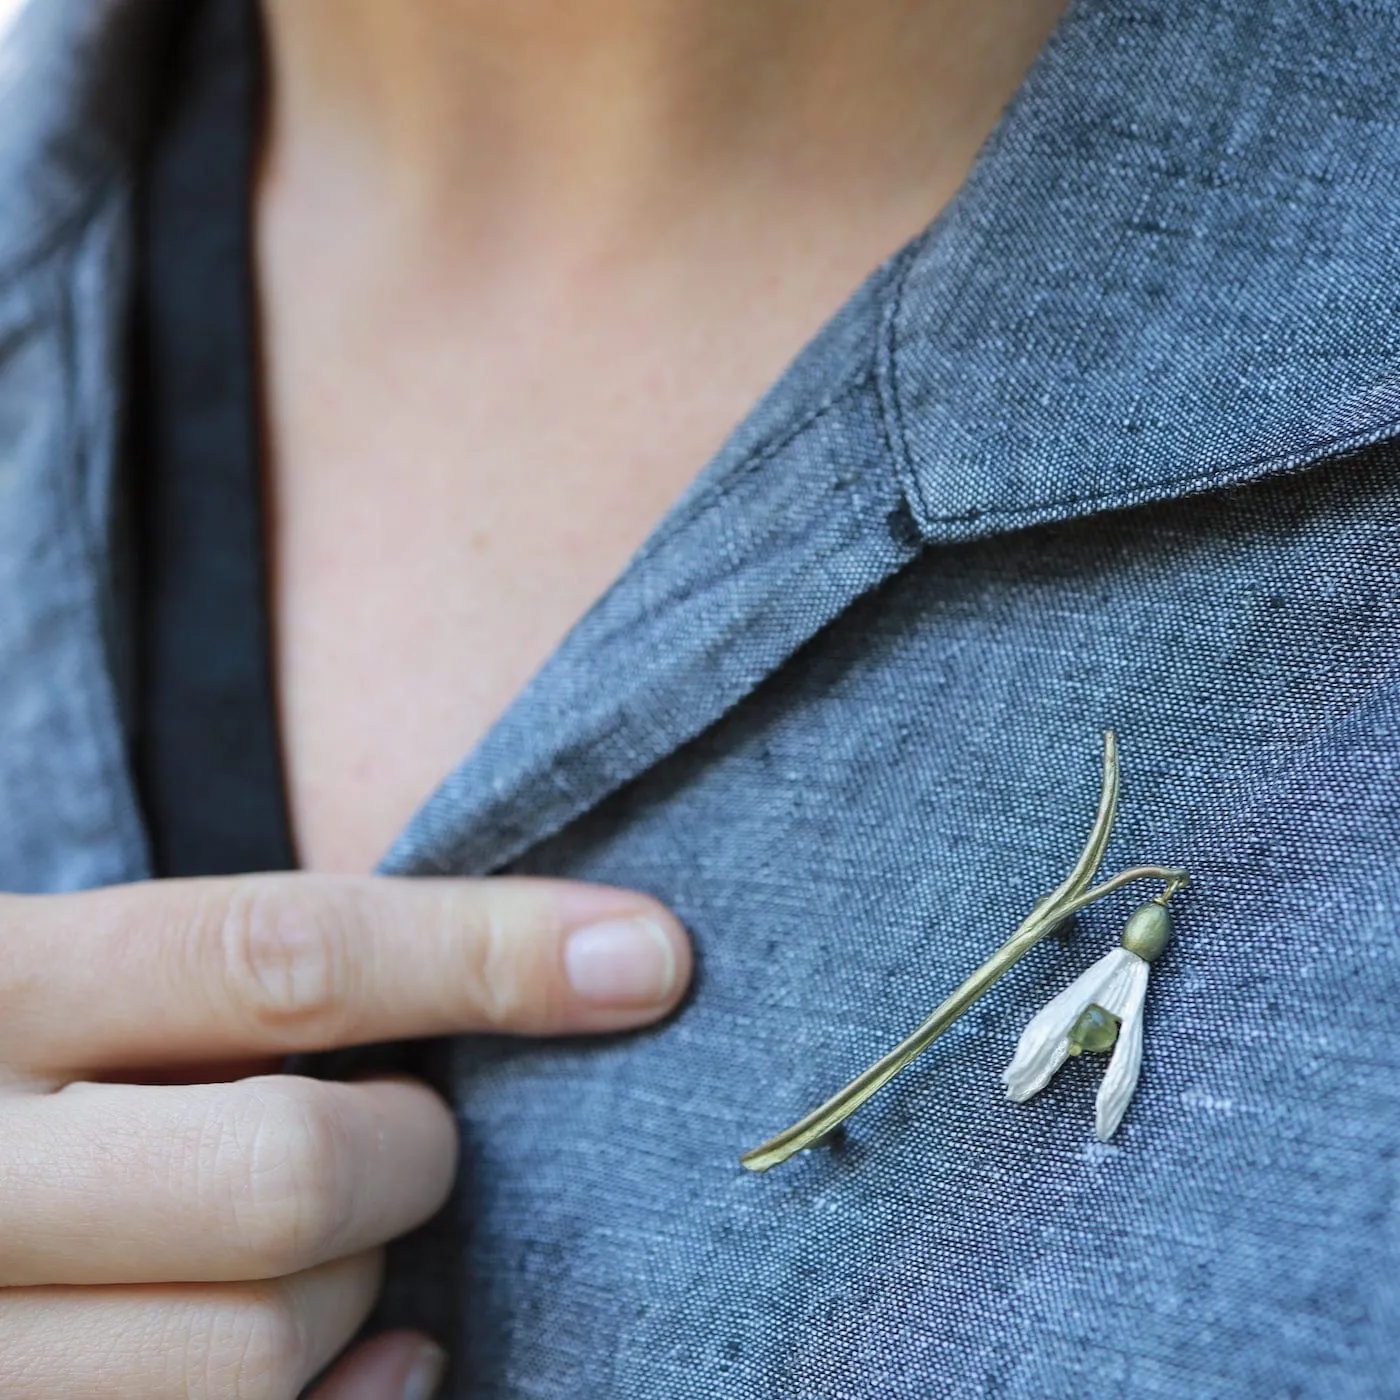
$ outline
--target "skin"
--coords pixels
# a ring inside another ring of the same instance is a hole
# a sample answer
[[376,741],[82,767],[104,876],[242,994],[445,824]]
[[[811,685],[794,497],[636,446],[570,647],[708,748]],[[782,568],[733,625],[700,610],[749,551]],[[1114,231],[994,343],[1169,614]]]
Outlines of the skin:
[[[142,884],[75,895],[0,898],[0,1389],[35,1397],[292,1397],[341,1352],[374,1303],[385,1243],[433,1214],[451,1189],[458,1147],[450,1108],[407,1078],[328,1084],[277,1073],[286,1053],[432,1034],[615,1032],[673,1010],[691,974],[688,942],[672,915],[641,894],[555,881],[397,881],[364,876],[407,816],[482,735],[773,379],[877,263],[929,222],[952,194],[1057,16],[1062,0],[758,0],[738,6],[699,0],[264,0],[271,64],[269,109],[254,199],[278,703],[300,875]],[[315,1400],[398,1398],[425,1339],[395,1332],[340,1357]],[[604,960],[581,928],[643,918],[634,954]]]
[[277,651],[291,810],[302,859],[311,869],[366,871],[444,774],[471,749],[784,367],[877,264],[925,226],[950,198],[1051,26],[1063,0],[780,0],[720,5],[701,0],[413,0],[268,0],[274,91],[257,196]]

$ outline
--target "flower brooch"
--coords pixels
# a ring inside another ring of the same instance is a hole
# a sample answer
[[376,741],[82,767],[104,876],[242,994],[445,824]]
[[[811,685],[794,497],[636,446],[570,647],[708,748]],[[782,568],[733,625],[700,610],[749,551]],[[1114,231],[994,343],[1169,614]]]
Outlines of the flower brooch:
[[1164,951],[1170,936],[1167,902],[1190,881],[1185,869],[1156,866],[1132,867],[1092,887],[1106,850],[1116,812],[1119,778],[1118,748],[1114,732],[1105,733],[1103,787],[1098,812],[1084,850],[1067,880],[1040,901],[1002,947],[944,1000],[914,1032],[852,1082],[787,1130],[743,1155],[740,1162],[752,1171],[763,1171],[822,1141],[846,1118],[919,1055],[1036,944],[1084,907],[1140,879],[1163,880],[1164,891],[1130,916],[1119,946],[1103,957],[1050,1002],[1028,1024],[1003,1077],[1009,1098],[1021,1102],[1043,1089],[1067,1058],[1085,1052],[1113,1051],[1097,1099],[1097,1136],[1106,1141],[1119,1126],[1135,1089],[1142,1059],[1143,1013],[1150,963]]

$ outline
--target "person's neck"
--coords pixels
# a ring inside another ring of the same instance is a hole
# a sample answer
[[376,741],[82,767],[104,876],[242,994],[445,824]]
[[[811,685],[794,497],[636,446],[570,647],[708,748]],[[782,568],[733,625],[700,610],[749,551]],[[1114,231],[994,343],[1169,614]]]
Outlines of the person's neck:
[[379,208],[398,235],[447,234],[458,254],[559,245],[562,232],[585,259],[627,254],[679,223],[736,219],[742,229],[757,205],[822,218],[836,202],[905,200],[913,226],[948,198],[1057,17],[1064,0],[743,0],[395,0],[264,0],[272,74],[264,179],[298,181],[356,209]]

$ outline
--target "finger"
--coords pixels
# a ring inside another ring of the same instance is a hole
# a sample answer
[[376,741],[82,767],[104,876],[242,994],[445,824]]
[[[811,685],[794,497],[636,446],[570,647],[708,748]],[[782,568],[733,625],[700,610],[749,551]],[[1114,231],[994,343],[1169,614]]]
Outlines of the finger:
[[281,1279],[249,1283],[181,1286],[13,1289],[0,1291],[0,1378],[22,1378],[22,1388],[3,1391],[33,1400],[64,1400],[95,1395],[114,1400],[289,1400],[347,1344],[371,1312],[383,1272],[382,1250]]
[[446,1367],[447,1357],[438,1346],[420,1335],[408,1332],[395,1332],[376,1337],[343,1359],[311,1394],[309,1400],[430,1400],[437,1395]]
[[691,972],[688,941],[665,908],[631,891],[559,881],[523,879],[437,880],[338,877],[295,874],[147,883],[62,896],[3,896],[0,904],[0,1062],[44,1073],[287,1053],[473,1030],[554,1035],[624,1029],[657,1019],[678,1001]]
[[459,1151],[455,1126],[448,1106],[423,1084],[406,1078],[339,1083],[292,1076],[266,1076],[226,1085],[157,1087],[78,1083],[48,1095],[12,1095],[6,1106],[0,1164],[0,1285],[202,1282],[279,1277],[362,1251],[404,1233],[434,1214],[450,1193]]

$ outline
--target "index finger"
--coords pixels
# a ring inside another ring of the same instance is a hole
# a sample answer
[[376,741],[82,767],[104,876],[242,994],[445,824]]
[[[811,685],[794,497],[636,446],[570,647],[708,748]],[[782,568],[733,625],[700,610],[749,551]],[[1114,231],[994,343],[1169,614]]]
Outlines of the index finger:
[[665,907],[637,892],[576,882],[529,878],[419,879],[281,874],[151,882],[70,895],[0,896],[0,1065],[53,1072],[310,1051],[403,1038],[477,1031],[548,1034],[620,1030],[655,1020],[675,1005],[690,978],[689,941]]

